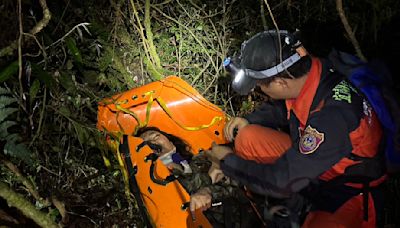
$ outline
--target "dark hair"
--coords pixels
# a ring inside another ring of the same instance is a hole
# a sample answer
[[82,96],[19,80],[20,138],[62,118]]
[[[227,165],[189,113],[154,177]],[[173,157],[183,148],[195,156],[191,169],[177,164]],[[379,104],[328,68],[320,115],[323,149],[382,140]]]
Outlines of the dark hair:
[[162,134],[167,137],[167,139],[173,143],[176,148],[176,152],[180,154],[184,160],[192,160],[190,159],[194,156],[193,155],[191,151],[191,147],[187,142],[180,138],[176,136],[163,131],[156,127],[150,126],[146,127],[143,127],[137,130],[136,136],[140,137],[143,134],[148,131],[156,131]]
[[[271,82],[277,78],[299,78],[304,75],[306,75],[310,70],[312,62],[311,57],[308,55],[301,57],[301,59],[288,68],[287,71],[284,71],[274,76],[267,78],[259,80],[261,84],[265,84],[267,85]],[[288,73],[289,71],[290,75]]]

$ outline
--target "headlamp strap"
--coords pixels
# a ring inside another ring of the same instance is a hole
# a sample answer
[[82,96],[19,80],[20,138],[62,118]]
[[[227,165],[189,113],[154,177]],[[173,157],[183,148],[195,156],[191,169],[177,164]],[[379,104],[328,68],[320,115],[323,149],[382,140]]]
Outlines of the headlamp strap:
[[246,70],[249,76],[256,79],[262,79],[276,75],[282,72],[291,66],[299,60],[300,60],[301,56],[296,52],[296,53],[292,55],[288,58],[283,61],[277,65],[262,71],[258,71]]

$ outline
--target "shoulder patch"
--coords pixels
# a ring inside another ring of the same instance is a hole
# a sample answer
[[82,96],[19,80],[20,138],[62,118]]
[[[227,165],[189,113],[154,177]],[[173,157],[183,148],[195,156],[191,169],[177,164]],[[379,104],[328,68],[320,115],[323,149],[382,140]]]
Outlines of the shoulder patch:
[[315,128],[312,128],[309,124],[304,130],[300,130],[300,136],[299,147],[300,153],[305,154],[310,154],[316,151],[320,145],[321,145],[324,140],[324,133],[322,133],[318,132]]
[[337,101],[345,101],[349,103],[351,103],[351,92],[358,93],[356,89],[348,82],[344,80],[343,80],[332,89],[333,93],[333,94],[332,98]]

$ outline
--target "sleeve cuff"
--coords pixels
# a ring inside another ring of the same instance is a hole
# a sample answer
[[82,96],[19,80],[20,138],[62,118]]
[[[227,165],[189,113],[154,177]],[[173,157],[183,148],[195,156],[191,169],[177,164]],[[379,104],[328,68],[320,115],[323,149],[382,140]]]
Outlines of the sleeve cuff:
[[226,155],[224,159],[220,160],[220,168],[223,172],[224,174],[229,176],[230,174],[231,173],[227,171],[230,170],[232,170],[231,167],[236,167],[235,165],[237,162],[237,155],[236,155],[232,153],[230,154]]

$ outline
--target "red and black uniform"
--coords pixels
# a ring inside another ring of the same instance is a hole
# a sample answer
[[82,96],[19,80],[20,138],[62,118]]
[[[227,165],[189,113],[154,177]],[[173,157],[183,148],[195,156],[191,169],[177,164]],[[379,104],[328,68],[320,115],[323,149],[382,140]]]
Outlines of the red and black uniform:
[[[328,61],[313,58],[312,65],[306,81],[299,95],[296,99],[274,104],[266,103],[258,110],[245,117],[252,124],[256,124],[273,129],[284,128],[289,124],[291,145],[273,164],[262,164],[254,161],[246,160],[235,154],[227,155],[221,163],[221,168],[226,175],[236,179],[257,193],[275,195],[288,195],[308,189],[312,192],[314,210],[323,211],[334,214],[344,205],[357,197],[362,197],[361,204],[364,208],[369,208],[369,213],[363,212],[361,218],[369,221],[368,225],[375,226],[375,212],[371,192],[377,186],[384,181],[384,170],[380,158],[380,146],[382,135],[381,126],[374,112],[362,94],[340,75],[332,70]],[[306,220],[307,227],[312,227],[311,222]],[[248,140],[253,140],[250,136]],[[241,141],[245,141],[242,137]]]

